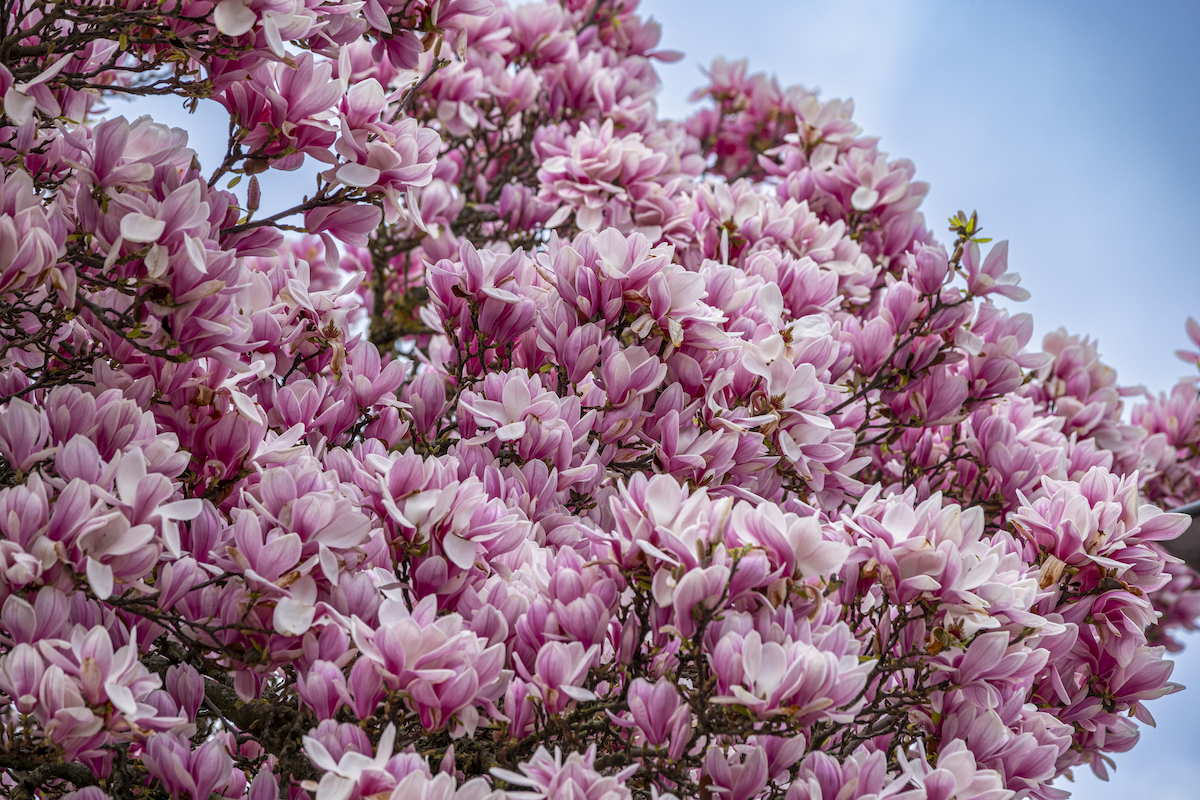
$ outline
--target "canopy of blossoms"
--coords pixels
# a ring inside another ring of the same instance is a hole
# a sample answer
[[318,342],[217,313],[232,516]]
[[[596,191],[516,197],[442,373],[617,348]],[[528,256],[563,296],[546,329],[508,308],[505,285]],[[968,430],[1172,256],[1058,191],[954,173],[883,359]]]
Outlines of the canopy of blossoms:
[[[1200,408],[1194,383],[1132,406],[1090,341],[1060,330],[1031,345],[1032,319],[1005,309],[1028,295],[973,213],[927,229],[912,162],[890,158],[852,122],[852,107],[718,60],[686,121],[657,118],[659,29],[628,0],[563,0],[510,7],[501,0],[4,0],[0,17],[0,784],[7,797],[85,800],[484,800],[699,798],[706,800],[1054,800],[1069,795],[1055,779],[1134,747],[1156,699],[1173,692],[1170,627],[1192,627],[1200,609],[1200,579],[1162,549],[1189,521],[1161,510],[1200,498]],[[219,102],[230,118],[222,163],[200,165],[183,130],[117,115],[112,99],[160,95]],[[314,190],[277,214],[260,215],[259,173],[322,164]]]

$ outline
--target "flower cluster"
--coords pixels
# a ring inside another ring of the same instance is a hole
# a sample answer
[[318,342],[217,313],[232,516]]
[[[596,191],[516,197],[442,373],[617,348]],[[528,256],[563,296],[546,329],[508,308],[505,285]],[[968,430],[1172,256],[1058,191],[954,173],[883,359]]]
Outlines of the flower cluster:
[[[1126,396],[1092,342],[1059,330],[1033,345],[1031,319],[1006,307],[1027,297],[1001,243],[985,248],[976,215],[956,214],[944,243],[926,227],[913,163],[890,157],[852,121],[852,106],[718,60],[687,121],[657,118],[659,28],[630,1],[567,0],[511,6],[501,0],[225,0],[185,4],[123,1],[25,5],[4,17],[0,96],[0,787],[13,797],[274,800],[642,798],[984,800],[1065,798],[1059,779],[1134,746],[1154,700],[1173,692],[1170,632],[1200,618],[1200,576],[1163,549],[1188,523],[1166,509],[1200,499],[1200,397],[1195,380],[1122,413]],[[185,131],[113,114],[102,101],[148,94],[215,100],[229,117],[223,161],[201,166]],[[322,165],[314,192],[262,217],[259,173],[297,169],[310,158]]]

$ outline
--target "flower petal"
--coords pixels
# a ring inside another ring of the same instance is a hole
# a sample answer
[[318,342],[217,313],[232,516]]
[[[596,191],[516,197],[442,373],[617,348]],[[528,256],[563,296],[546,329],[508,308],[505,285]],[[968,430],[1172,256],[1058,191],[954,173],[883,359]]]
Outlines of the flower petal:
[[165,229],[165,222],[141,213],[132,213],[123,217],[120,224],[121,235],[126,241],[138,243],[149,243],[157,241]]

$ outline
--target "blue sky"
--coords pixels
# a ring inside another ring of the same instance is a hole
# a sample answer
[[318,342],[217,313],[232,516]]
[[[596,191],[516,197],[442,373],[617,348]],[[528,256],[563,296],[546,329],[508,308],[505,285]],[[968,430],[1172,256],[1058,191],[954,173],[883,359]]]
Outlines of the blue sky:
[[[700,68],[717,56],[749,59],[754,70],[775,73],[783,83],[819,87],[825,97],[854,97],[857,122],[893,156],[913,159],[919,179],[932,183],[925,207],[927,222],[937,232],[956,209],[978,210],[987,235],[1010,240],[1010,268],[1020,272],[1033,298],[1015,309],[1033,313],[1037,339],[1060,326],[1099,338],[1103,358],[1117,369],[1123,383],[1162,392],[1188,371],[1172,352],[1185,345],[1184,320],[1200,313],[1200,254],[1196,246],[1200,215],[1200,161],[1195,153],[1200,122],[1200,3],[922,2],[767,0],[643,0],[642,11],[663,23],[663,46],[684,51],[686,60],[659,68],[665,84],[659,103],[664,117],[686,115],[688,93],[702,82]],[[1078,800],[1123,800],[1140,795],[1162,800],[1194,800],[1200,792],[1200,635],[1180,659],[1174,679],[1198,688],[1160,701],[1151,707],[1159,723],[1131,753],[1115,756],[1118,768],[1108,784],[1084,771],[1070,787]],[[170,99],[115,106],[114,113],[145,114],[192,131],[191,143],[207,166],[220,161],[227,117],[215,103],[191,119]],[[262,175],[265,214],[283,208],[312,187],[313,169]]]
[[[1019,271],[1033,298],[1015,309],[1033,313],[1037,339],[1060,326],[1099,338],[1102,355],[1126,384],[1164,391],[1188,371],[1172,351],[1188,345],[1183,326],[1188,315],[1200,316],[1200,254],[1197,249],[1200,165],[1195,152],[1200,128],[1200,3],[927,2],[683,0],[643,0],[641,8],[664,26],[663,46],[686,52],[685,61],[660,67],[665,86],[659,102],[664,117],[685,115],[687,94],[702,81],[699,69],[717,56],[750,59],[753,70],[775,73],[784,85],[803,84],[829,97],[854,97],[856,121],[892,156],[912,158],[919,178],[932,184],[925,206],[927,222],[940,233],[945,219],[958,208],[978,210],[987,235],[1010,240],[1010,268]],[[1193,800],[1200,795],[1200,636],[1194,636],[1192,650],[1179,658],[1174,680],[1197,687],[1151,705],[1159,728],[1145,729],[1139,746],[1115,758],[1118,767],[1108,784],[1082,773],[1069,787],[1077,800],[1114,800],[1142,796],[1163,800]]]

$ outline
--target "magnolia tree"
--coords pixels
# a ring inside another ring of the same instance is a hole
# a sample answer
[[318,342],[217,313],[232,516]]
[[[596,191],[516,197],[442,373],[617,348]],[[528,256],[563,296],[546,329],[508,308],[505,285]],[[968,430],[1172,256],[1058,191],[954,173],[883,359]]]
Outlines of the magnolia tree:
[[[9,798],[298,800],[623,798],[992,800],[1067,797],[1053,779],[1134,746],[1150,700],[1172,693],[1169,627],[1190,627],[1200,610],[1200,580],[1162,549],[1188,522],[1161,510],[1200,497],[1200,408],[1194,383],[1122,413],[1122,391],[1090,341],[1058,331],[1030,350],[1031,319],[995,303],[1025,299],[1002,244],[987,245],[974,215],[957,214],[940,240],[925,226],[912,162],[890,159],[851,120],[852,108],[718,60],[687,121],[656,117],[658,26],[636,15],[636,0],[568,0],[512,7],[487,0],[5,0],[0,5],[0,715],[0,784]],[[109,113],[108,99],[152,95],[219,102],[230,118],[223,161],[200,165],[184,131]],[[313,192],[279,213],[261,216],[258,173],[297,169],[309,158],[324,165]]]

